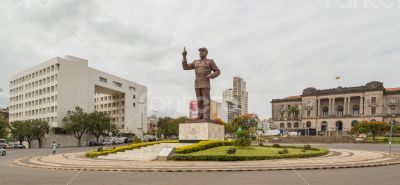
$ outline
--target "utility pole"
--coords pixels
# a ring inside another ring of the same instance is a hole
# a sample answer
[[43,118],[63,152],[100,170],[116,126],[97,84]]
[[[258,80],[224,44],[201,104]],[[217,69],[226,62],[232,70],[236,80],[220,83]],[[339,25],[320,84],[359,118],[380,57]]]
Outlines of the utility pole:
[[145,102],[144,101],[142,102],[136,101],[136,103],[139,103],[141,108],[141,127],[142,133],[141,131],[142,137],[143,140],[144,138],[144,134],[143,119],[143,115],[144,117],[143,112],[143,105]]

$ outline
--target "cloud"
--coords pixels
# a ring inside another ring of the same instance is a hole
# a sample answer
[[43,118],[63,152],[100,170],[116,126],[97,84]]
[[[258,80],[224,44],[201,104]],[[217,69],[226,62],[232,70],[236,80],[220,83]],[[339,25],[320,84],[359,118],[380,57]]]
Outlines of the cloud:
[[[232,86],[232,77],[239,74],[248,82],[250,112],[258,113],[262,117],[269,117],[271,110],[270,99],[301,94],[303,88],[311,86],[318,88],[331,88],[340,85],[333,78],[338,75],[342,76],[341,86],[358,86],[373,80],[383,81],[387,87],[399,86],[397,73],[400,43],[400,26],[396,21],[400,14],[397,8],[347,8],[327,7],[326,2],[317,0],[304,2],[290,1],[270,1],[254,0],[250,2],[242,0],[218,0],[186,1],[182,0],[88,1],[27,1],[21,4],[11,4],[7,1],[0,4],[0,21],[2,25],[0,32],[0,56],[1,66],[0,85],[6,92],[0,93],[0,106],[8,106],[8,79],[11,75],[56,56],[73,55],[88,59],[90,66],[122,77],[146,85],[149,92],[149,98],[168,98],[185,96],[180,106],[187,106],[187,98],[194,97],[193,85],[194,71],[183,71],[180,64],[182,48],[187,47],[190,61],[198,58],[197,48],[205,46],[209,49],[209,57],[216,61],[222,72],[221,76],[212,82],[212,96],[219,99],[223,90]],[[176,110],[163,107],[159,111],[173,116],[186,115],[188,110]],[[312,21],[321,16],[314,24]]]

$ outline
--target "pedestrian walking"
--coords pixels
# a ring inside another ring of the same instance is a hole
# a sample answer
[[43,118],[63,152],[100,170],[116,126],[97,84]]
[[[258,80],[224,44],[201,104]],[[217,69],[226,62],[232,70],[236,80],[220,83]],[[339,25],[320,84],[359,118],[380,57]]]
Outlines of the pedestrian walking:
[[56,153],[57,146],[53,140],[53,143],[51,147],[51,149],[54,156]]

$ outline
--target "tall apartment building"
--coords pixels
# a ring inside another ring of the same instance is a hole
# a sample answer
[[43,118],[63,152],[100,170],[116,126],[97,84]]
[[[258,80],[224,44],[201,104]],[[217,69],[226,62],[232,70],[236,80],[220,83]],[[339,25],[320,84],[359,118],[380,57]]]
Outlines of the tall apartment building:
[[237,76],[233,78],[233,97],[239,102],[239,106],[241,110],[241,114],[247,114],[248,112],[248,93],[246,89],[246,83],[243,79],[243,78]]
[[56,57],[42,63],[12,76],[9,83],[10,89],[10,104],[9,108],[10,114],[9,122],[20,120],[39,119],[44,120],[49,122],[52,129],[51,134],[58,134],[64,133],[62,120],[69,110],[73,110],[77,106],[82,107],[84,111],[91,112],[95,110],[107,113],[122,132],[131,132],[141,136],[141,132],[146,132],[147,124],[146,108],[147,96],[147,87],[143,85],[123,79],[119,77],[88,67],[88,60],[70,56],[63,57]]
[[[346,134],[356,125],[362,121],[382,121],[389,122],[394,114],[398,122],[400,114],[399,106],[400,100],[400,88],[385,88],[382,82],[372,81],[363,86],[349,87],[342,87],[318,90],[312,87],[304,89],[301,96],[292,96],[281,99],[274,99],[271,101],[272,105],[272,113],[273,127],[287,130],[314,129],[318,135],[337,134]],[[299,112],[288,112],[291,106],[297,107]]]
[[248,93],[246,90],[246,83],[243,79],[243,78],[238,77],[234,77],[233,80],[233,88],[229,88],[223,91],[222,112],[223,110],[223,120],[229,122],[233,120],[233,118],[239,115],[248,113]]

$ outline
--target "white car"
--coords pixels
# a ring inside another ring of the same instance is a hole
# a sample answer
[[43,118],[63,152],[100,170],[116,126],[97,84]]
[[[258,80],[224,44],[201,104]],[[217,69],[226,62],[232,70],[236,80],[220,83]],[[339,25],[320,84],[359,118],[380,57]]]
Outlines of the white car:
[[2,156],[6,156],[6,150],[2,148],[0,148],[0,155]]

